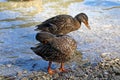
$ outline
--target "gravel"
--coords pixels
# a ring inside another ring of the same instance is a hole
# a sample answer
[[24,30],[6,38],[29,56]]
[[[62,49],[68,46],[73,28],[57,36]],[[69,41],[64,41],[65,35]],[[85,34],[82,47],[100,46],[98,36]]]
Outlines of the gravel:
[[[81,55],[79,55],[77,54],[71,61],[67,62],[65,67],[69,69],[69,72],[63,73],[61,73],[59,72],[53,75],[49,75],[46,71],[39,71],[41,70],[36,71],[32,71],[32,72],[28,74],[28,71],[24,70],[23,72],[19,72],[15,75],[9,76],[0,76],[0,80],[120,80],[120,59],[115,57],[108,60],[109,59],[106,59],[107,56],[103,58],[104,59],[100,62],[99,62],[95,65],[91,63],[88,61],[84,61],[81,59]],[[73,63],[74,61],[74,65]]]

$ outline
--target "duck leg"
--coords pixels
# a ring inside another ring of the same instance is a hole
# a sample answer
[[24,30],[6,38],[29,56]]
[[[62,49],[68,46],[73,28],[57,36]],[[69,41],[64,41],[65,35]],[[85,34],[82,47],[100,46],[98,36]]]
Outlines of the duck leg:
[[61,63],[60,68],[59,67],[60,72],[68,72],[68,70],[64,68],[64,63]]
[[48,68],[48,72],[51,76],[52,75],[57,71],[51,69],[52,62],[50,60],[49,63]]

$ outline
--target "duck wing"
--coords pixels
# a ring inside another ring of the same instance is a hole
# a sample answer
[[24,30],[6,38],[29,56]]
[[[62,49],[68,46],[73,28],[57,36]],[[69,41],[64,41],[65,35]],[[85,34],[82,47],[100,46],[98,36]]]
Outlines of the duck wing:
[[47,31],[51,33],[55,34],[59,33],[57,34],[64,33],[62,34],[69,33],[65,31],[71,31],[71,30],[74,26],[74,18],[72,16],[68,15],[59,15],[54,17],[53,17],[43,22],[39,25],[37,25],[37,29],[44,31]]
[[60,50],[58,51],[62,54],[66,54],[64,55],[69,54],[70,54],[74,52],[76,50],[77,46],[76,41],[70,37],[68,36],[63,36],[61,37],[55,38],[55,41],[54,39],[52,44],[51,42],[51,46],[57,50]]
[[36,55],[37,53],[37,55],[42,57],[44,59],[48,61],[54,61],[56,57],[60,56],[58,54],[60,51],[53,47],[49,44],[41,44],[35,47],[31,47],[31,48]]

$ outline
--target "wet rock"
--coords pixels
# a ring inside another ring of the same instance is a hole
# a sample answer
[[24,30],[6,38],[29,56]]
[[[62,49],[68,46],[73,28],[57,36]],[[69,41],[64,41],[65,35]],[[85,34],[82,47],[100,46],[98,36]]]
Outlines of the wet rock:
[[20,71],[18,72],[17,73],[18,78],[19,77],[22,76],[22,72]]
[[119,54],[117,53],[104,53],[100,56],[104,59],[103,60],[100,64],[100,67],[103,69],[109,70],[107,71],[111,73],[114,74],[112,73],[116,74],[120,74],[120,61]]
[[[116,78],[117,75],[120,75],[120,64],[119,66],[120,62],[120,59],[118,58],[112,58],[108,61],[109,60],[103,60],[100,64],[99,62],[99,67],[102,68],[102,69],[104,73],[103,73],[105,78],[112,80],[116,80],[115,78]],[[120,78],[118,79],[117,80],[119,80]]]
[[5,77],[2,76],[0,76],[0,80],[1,80]]
[[120,69],[114,66],[113,65],[113,70],[116,74],[120,74]]
[[104,75],[108,75],[109,73],[106,71],[104,71]]
[[15,77],[13,76],[0,76],[0,80],[15,80]]
[[21,80],[29,80],[27,77],[23,77]]
[[6,64],[6,65],[9,69],[12,65],[13,64]]
[[58,74],[55,74],[51,77],[55,78],[58,78],[60,74],[61,73],[57,73]]
[[[120,80],[119,76],[120,74],[120,59],[118,58],[111,59],[109,60],[105,60],[105,59],[101,62],[94,66],[91,65],[93,64],[87,61],[85,62],[86,61],[82,61],[76,58],[76,60],[75,59],[73,60],[77,62],[74,62],[72,66],[72,62],[72,61],[68,63],[67,62],[67,66],[64,66],[68,69],[70,69],[70,71],[66,73],[57,72],[57,73],[53,75],[49,75],[47,72],[41,71],[32,71],[29,75],[27,70],[26,70],[19,72],[18,72],[16,76],[18,77],[14,77],[13,80],[17,79],[24,80]],[[2,79],[5,80],[7,79],[5,77],[1,77],[6,79]]]
[[107,57],[106,56],[110,54],[111,53],[102,53],[101,56],[103,58]]
[[116,76],[115,75],[114,80],[120,80],[120,75]]
[[77,77],[85,76],[85,73],[81,70],[80,70],[74,75]]
[[113,59],[120,58],[120,54],[118,53],[114,53],[116,52],[112,53],[108,52],[109,53],[102,53],[100,56],[104,59],[102,60],[107,60],[105,61]]
[[24,69],[23,74],[27,74],[27,70],[25,70]]

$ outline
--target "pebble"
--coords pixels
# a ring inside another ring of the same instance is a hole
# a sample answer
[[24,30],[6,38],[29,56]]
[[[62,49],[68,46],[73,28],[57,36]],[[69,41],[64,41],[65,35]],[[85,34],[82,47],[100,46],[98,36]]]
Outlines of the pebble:
[[22,76],[22,72],[20,71],[18,72],[17,73],[18,78],[19,77]]
[[100,55],[103,59],[104,58],[112,53],[103,53]]
[[10,64],[5,65],[9,68],[13,65],[11,64]]
[[27,74],[27,70],[25,70],[24,69],[23,74]]
[[29,80],[27,77],[23,77],[21,80]]
[[106,75],[110,74],[106,71],[104,71],[104,74]]
[[115,73],[119,73],[120,75],[120,69],[114,66],[113,65],[113,70]]
[[79,70],[78,73],[75,74],[76,77],[85,76],[85,74],[83,70]]
[[0,80],[4,79],[3,78],[3,76],[0,76]]
[[109,52],[105,52],[107,53],[102,53],[100,56],[105,60],[109,60],[113,59],[120,58],[120,54],[115,52],[111,53]]

